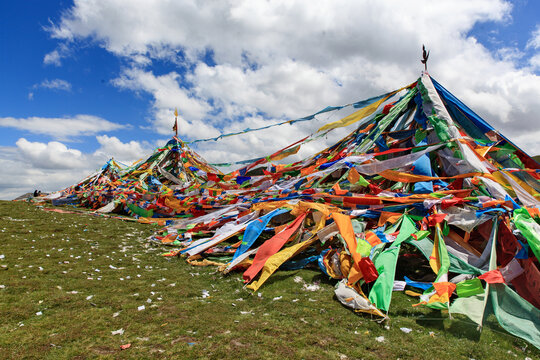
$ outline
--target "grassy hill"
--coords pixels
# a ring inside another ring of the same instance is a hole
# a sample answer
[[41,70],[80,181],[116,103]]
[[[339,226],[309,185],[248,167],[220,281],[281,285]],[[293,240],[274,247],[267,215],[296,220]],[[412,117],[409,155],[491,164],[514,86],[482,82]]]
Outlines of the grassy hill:
[[[391,320],[381,325],[368,316],[355,314],[333,299],[333,283],[322,276],[319,270],[278,272],[255,294],[243,289],[240,273],[224,277],[213,268],[188,266],[183,259],[159,257],[165,250],[148,244],[145,240],[157,227],[88,215],[49,212],[23,202],[0,202],[0,357],[13,359],[24,358],[55,359],[118,358],[247,359],[273,358],[308,359],[511,359],[540,358],[540,351],[505,332],[491,319],[480,334],[471,322],[462,318],[451,320],[444,314],[412,306],[417,300],[396,291],[389,316]],[[303,284],[319,284],[320,290],[308,291]]]

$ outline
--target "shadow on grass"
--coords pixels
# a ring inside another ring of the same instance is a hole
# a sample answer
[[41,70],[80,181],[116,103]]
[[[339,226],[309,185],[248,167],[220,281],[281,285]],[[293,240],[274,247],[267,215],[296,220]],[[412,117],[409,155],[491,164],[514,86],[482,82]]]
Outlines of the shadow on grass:
[[337,282],[337,280],[330,277],[320,272],[319,273],[315,273],[311,278],[311,282],[316,282],[329,285],[333,287]]
[[283,282],[287,280],[290,280],[290,278],[295,276],[301,270],[296,270],[294,271],[289,271],[281,273],[277,272],[267,279],[264,284],[261,288],[262,290],[264,287],[273,288],[274,284],[276,283],[280,283],[279,286],[283,287]]
[[439,311],[434,310],[429,313],[421,316],[416,319],[417,324],[423,327],[445,332],[446,334],[450,334],[457,338],[465,338],[472,341],[477,342],[480,340],[481,332],[477,330],[477,324],[469,320],[462,319],[461,317],[455,317],[451,319],[446,315],[440,313]]

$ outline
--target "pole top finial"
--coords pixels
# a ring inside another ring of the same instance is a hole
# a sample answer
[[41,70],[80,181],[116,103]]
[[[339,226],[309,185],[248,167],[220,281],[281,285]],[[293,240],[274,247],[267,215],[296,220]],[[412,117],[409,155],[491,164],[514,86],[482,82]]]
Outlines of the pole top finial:
[[174,113],[175,117],[175,122],[173,128],[174,133],[175,131],[175,136],[178,137],[178,126],[177,122],[178,112],[176,108],[175,109]]
[[427,63],[429,56],[430,52],[428,50],[426,53],[426,49],[424,45],[422,45],[422,58],[421,63],[423,63],[425,67],[425,72],[427,72]]

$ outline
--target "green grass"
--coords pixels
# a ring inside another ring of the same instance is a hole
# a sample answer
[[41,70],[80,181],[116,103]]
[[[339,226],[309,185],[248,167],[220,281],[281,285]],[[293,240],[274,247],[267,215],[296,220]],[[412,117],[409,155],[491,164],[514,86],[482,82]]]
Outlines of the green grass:
[[[213,268],[191,267],[181,259],[158,256],[169,249],[157,248],[145,241],[158,227],[88,215],[47,212],[23,202],[0,202],[0,264],[0,333],[0,358],[37,358],[41,359],[104,358],[260,359],[266,358],[315,359],[508,359],[540,358],[540,352],[525,342],[506,333],[491,319],[480,334],[473,324],[464,319],[448,320],[445,315],[422,308],[411,307],[417,300],[395,292],[388,323],[379,324],[370,317],[353,313],[333,298],[333,284],[315,270],[277,272],[255,295],[243,288],[240,274],[223,276]],[[293,280],[299,276],[308,284],[318,282],[322,290],[312,292],[303,290],[302,284]],[[202,298],[203,290],[209,290],[210,297]],[[130,343],[131,347],[122,351],[119,346]],[[413,330],[407,334],[401,331],[402,326]],[[123,334],[112,335],[112,331],[123,329]],[[375,339],[382,336],[385,340],[381,343]],[[144,304],[145,310],[137,311]]]

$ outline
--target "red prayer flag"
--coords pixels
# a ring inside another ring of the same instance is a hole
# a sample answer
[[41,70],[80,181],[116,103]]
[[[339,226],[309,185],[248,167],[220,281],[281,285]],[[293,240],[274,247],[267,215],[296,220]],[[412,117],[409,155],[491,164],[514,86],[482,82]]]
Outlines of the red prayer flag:
[[432,227],[439,223],[440,223],[444,220],[447,215],[448,214],[441,213],[437,213],[439,214],[433,214],[428,217],[427,220],[429,226]]
[[369,283],[376,280],[377,279],[379,275],[374,264],[370,258],[368,257],[364,257],[359,261],[359,266],[363,275],[364,280],[368,283]]
[[296,231],[303,222],[307,214],[308,213],[304,213],[299,216],[284,230],[262,244],[255,257],[251,266],[244,272],[243,277],[245,282],[251,281],[259,272],[262,269],[268,258],[280,250],[283,246]]
[[212,173],[207,173],[207,177],[208,181],[210,181],[219,182],[220,180],[220,179],[216,174]]
[[495,269],[487,272],[477,277],[487,282],[488,284],[497,283],[505,283],[504,277],[502,275],[499,269]]

